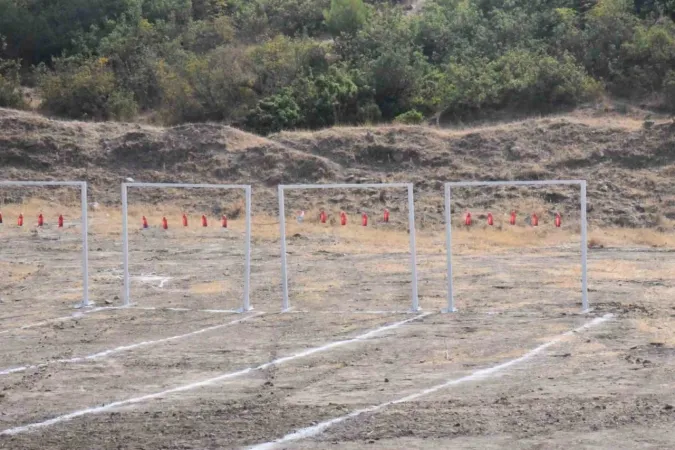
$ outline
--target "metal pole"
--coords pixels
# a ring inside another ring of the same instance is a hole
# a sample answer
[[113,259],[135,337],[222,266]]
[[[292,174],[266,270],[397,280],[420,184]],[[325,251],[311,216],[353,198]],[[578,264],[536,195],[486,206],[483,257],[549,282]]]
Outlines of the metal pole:
[[288,311],[290,307],[289,300],[287,269],[287,255],[286,242],[285,217],[284,194],[284,187],[280,185],[278,188],[279,208],[280,237],[281,243],[281,269],[283,296],[282,311]]
[[445,211],[446,233],[446,252],[447,274],[448,296],[447,300],[448,302],[447,308],[442,311],[448,313],[456,312],[457,311],[454,305],[453,275],[452,268],[452,234],[451,211],[451,190],[450,185],[445,184]]
[[582,286],[582,309],[585,313],[589,308],[587,278],[587,246],[588,248],[587,239],[587,190],[586,181],[581,181],[581,242]]
[[88,264],[88,218],[87,195],[87,183],[83,182],[81,185],[81,211],[82,219],[81,217],[82,225],[82,256],[83,260],[82,264],[83,270],[83,300],[81,306],[86,307],[90,306],[88,291],[88,275],[89,271]]
[[408,197],[409,219],[410,248],[411,254],[412,289],[412,311],[415,312],[420,311],[418,293],[418,281],[416,259],[416,237],[415,220],[414,201],[413,184],[408,184]]
[[127,185],[123,183],[121,187],[122,201],[122,228],[123,237],[122,235],[123,245],[123,267],[124,289],[123,296],[124,306],[130,306],[130,288],[128,242],[128,224]]
[[251,262],[251,191],[251,187],[247,186],[245,191],[246,201],[246,232],[245,241],[246,239],[245,248],[245,268],[244,291],[244,300],[242,312],[246,312],[252,309],[250,305],[250,284]]

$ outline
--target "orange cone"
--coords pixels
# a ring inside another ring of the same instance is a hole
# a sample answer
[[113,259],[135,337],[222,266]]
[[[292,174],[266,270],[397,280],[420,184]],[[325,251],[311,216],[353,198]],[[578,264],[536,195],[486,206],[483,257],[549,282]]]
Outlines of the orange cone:
[[363,213],[362,216],[362,226],[366,227],[368,224],[368,217],[366,213]]
[[169,229],[168,228],[168,222],[165,216],[164,218],[163,216],[162,221],[162,228],[165,230]]
[[492,213],[488,213],[487,218],[487,222],[489,226],[493,226],[494,224],[494,219]]
[[184,215],[183,213],[182,218],[182,223],[184,227],[188,227],[188,219],[185,213]]
[[223,215],[222,218],[222,228],[227,228],[228,226],[228,220],[226,215]]
[[21,214],[18,216],[17,225],[22,228],[24,219],[23,214]]
[[387,209],[384,210],[383,219],[385,223],[387,223],[389,222],[390,214],[389,210]]
[[516,223],[516,213],[517,212],[513,211],[511,213],[510,219],[509,221],[510,225],[515,225]]
[[320,222],[323,224],[325,224],[327,220],[327,215],[323,209],[320,213]]
[[562,227],[561,226],[561,217],[560,213],[556,213],[555,220],[555,226],[558,228]]
[[531,219],[531,224],[533,227],[537,227],[538,225],[538,217],[536,213],[533,213]]
[[142,227],[143,229],[147,229],[149,227],[148,224],[147,218],[144,215],[142,218]]
[[340,215],[340,221],[342,226],[346,226],[347,224],[347,216],[345,212],[341,212]]
[[2,214],[0,211],[0,224],[2,224],[3,223]]
[[465,225],[467,226],[471,226],[472,224],[472,217],[470,212],[467,212],[465,218]]
[[42,213],[40,213],[38,217],[38,224],[37,222],[38,227],[42,227],[44,224],[44,218]]
[[59,215],[58,220],[58,228],[63,228],[64,224],[64,219],[63,215]]
[[207,227],[208,225],[207,217],[204,215],[202,215],[201,219],[202,227]]

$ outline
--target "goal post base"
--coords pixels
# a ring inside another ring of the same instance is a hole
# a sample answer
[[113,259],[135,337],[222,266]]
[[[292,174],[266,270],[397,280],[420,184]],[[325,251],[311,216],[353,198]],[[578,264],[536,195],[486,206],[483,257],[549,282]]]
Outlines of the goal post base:
[[73,306],[74,309],[78,309],[93,308],[95,305],[95,303],[91,301],[86,301],[88,302],[83,301],[74,305]]

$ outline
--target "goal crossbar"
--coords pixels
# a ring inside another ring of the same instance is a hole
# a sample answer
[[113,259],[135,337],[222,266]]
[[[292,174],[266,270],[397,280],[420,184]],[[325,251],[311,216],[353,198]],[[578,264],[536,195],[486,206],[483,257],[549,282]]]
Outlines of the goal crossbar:
[[87,183],[80,181],[0,181],[0,186],[20,187],[24,187],[28,186],[33,187],[54,186],[61,187],[79,187],[81,200],[81,222],[82,244],[82,267],[83,289],[83,298],[78,307],[90,307],[88,291],[88,274],[89,270],[88,265],[88,216],[87,193]]
[[130,306],[130,287],[128,233],[128,188],[204,188],[211,189],[244,190],[245,194],[246,224],[245,227],[245,256],[244,291],[242,305],[238,312],[246,312],[252,309],[250,305],[250,284],[251,262],[251,185],[213,184],[166,183],[149,183],[133,182],[121,184],[122,204],[122,212],[123,224],[122,222],[124,287],[123,296],[124,306]]
[[532,180],[530,181],[482,181],[448,182],[444,184],[445,194],[446,251],[447,259],[447,278],[448,288],[447,307],[443,312],[456,312],[454,298],[452,252],[451,196],[452,188],[471,187],[504,186],[537,186],[560,185],[580,186],[580,192],[581,252],[581,259],[582,309],[583,313],[589,310],[587,278],[587,182],[583,180]]
[[418,282],[416,256],[415,217],[413,187],[413,183],[373,183],[369,184],[304,184],[282,185],[278,185],[279,217],[281,244],[282,280],[283,298],[282,311],[286,312],[290,310],[287,261],[287,252],[284,191],[291,189],[295,190],[338,189],[406,188],[408,196],[409,226],[412,281],[411,310],[415,312],[419,311]]

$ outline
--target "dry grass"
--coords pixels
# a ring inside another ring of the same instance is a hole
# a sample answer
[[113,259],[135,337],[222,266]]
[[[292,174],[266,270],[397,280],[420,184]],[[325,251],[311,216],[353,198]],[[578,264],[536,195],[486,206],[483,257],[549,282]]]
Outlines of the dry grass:
[[659,344],[671,347],[675,346],[675,321],[667,318],[646,318],[638,320],[636,326],[639,331],[650,336],[651,342],[655,344]]
[[675,233],[665,233],[650,229],[605,228],[605,229],[595,230],[589,233],[589,242],[595,246],[610,247],[620,247],[629,245],[642,247],[661,248],[675,248]]
[[[376,222],[380,219],[371,218],[368,227],[361,226],[360,217],[350,216],[348,226],[342,227],[335,223],[335,216],[331,216],[331,223],[321,224],[314,217],[313,212],[308,212],[302,225],[292,217],[287,218],[286,232],[289,243],[294,235],[325,239],[327,252],[363,254],[370,253],[408,252],[410,236],[406,230]],[[480,224],[467,228],[456,221],[453,228],[453,251],[460,253],[480,252],[516,248],[529,248],[579,245],[579,227],[565,222],[560,230],[546,220],[537,229],[524,224],[514,227],[502,225],[508,218],[497,215],[495,228]],[[129,207],[129,218],[130,232],[141,229],[141,217],[145,215],[151,227],[157,228],[161,226],[162,217],[167,217],[172,233],[187,237],[200,237],[220,231],[220,219],[205,211],[209,221],[208,231],[201,228],[201,215],[194,211],[189,214],[189,228],[182,227],[182,209],[172,205],[154,205],[134,204]],[[605,228],[592,230],[589,234],[589,247],[626,247],[675,248],[675,233],[646,229]],[[24,213],[24,229],[29,229],[36,226],[38,213],[43,213],[48,226],[54,226],[59,214],[63,214],[67,224],[80,222],[79,205],[57,203],[32,199],[23,204],[7,204],[2,211],[5,227],[14,226],[19,213]],[[100,207],[89,212],[90,233],[104,235],[120,235],[122,230],[120,208]],[[279,226],[277,217],[257,215],[252,218],[252,236],[255,243],[279,241]],[[444,234],[441,226],[417,231],[417,244],[420,252],[431,253],[444,253]],[[228,228],[233,232],[242,234],[245,230],[245,220],[241,215],[236,219],[228,219]],[[232,202],[228,209],[234,211],[240,206],[238,202]]]
[[0,261],[0,280],[13,282],[24,280],[37,273],[40,269],[39,264],[18,264],[4,261]]
[[220,281],[207,282],[203,283],[194,284],[190,286],[190,293],[198,295],[210,295],[219,294],[225,292],[229,288],[229,284],[225,281],[220,280]]

